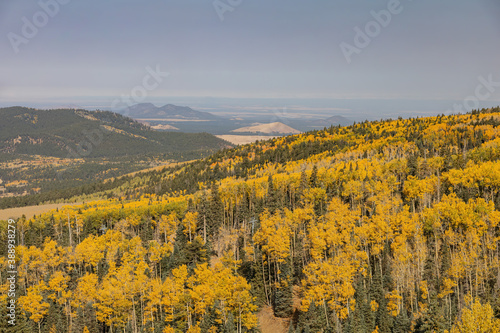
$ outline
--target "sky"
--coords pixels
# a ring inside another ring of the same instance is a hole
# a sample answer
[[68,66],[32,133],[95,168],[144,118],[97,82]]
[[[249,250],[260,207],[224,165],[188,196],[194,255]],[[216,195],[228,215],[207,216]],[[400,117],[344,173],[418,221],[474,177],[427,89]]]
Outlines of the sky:
[[[84,100],[111,107],[132,102],[165,101],[191,102],[201,107],[205,98],[233,100],[265,99],[382,101],[386,100],[417,101],[445,101],[452,109],[453,103],[467,106],[500,104],[500,0],[313,0],[162,0],[84,0],[1,0],[0,7],[0,107],[14,103],[28,106],[55,103],[77,104]],[[404,109],[409,113],[415,106],[409,104]],[[326,102],[317,107],[336,106]],[[343,102],[339,109],[350,109]]]

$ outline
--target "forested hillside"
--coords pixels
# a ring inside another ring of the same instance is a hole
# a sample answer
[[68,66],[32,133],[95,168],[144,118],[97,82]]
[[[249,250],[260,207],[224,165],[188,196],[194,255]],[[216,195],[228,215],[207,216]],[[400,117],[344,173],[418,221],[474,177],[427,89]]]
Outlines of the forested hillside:
[[225,142],[207,133],[190,134],[153,131],[146,126],[131,119],[109,111],[93,111],[70,109],[43,110],[20,107],[0,108],[0,152],[7,154],[25,154],[73,158],[130,156],[140,154],[146,154],[196,151],[205,150],[216,150],[229,145]]
[[193,160],[208,156],[219,149],[231,147],[229,143],[207,133],[178,133],[158,132],[131,119],[112,112],[68,109],[43,110],[20,107],[0,108],[0,209],[4,208],[38,204],[44,201],[57,199],[88,192],[88,188],[101,188],[104,180],[117,177],[140,170],[181,161]]
[[[9,329],[3,313],[1,324],[7,332],[258,332],[265,329],[258,320],[262,311],[271,307],[275,317],[285,318],[289,332],[397,333],[402,332],[500,332],[500,108],[458,115],[366,122],[285,137],[220,151],[209,158],[148,174],[108,189],[109,198],[17,220],[16,242],[18,313],[17,326]],[[7,272],[7,247],[1,247],[2,278]],[[7,222],[1,222],[1,239],[7,244]],[[3,278],[1,302],[6,303],[8,286]]]

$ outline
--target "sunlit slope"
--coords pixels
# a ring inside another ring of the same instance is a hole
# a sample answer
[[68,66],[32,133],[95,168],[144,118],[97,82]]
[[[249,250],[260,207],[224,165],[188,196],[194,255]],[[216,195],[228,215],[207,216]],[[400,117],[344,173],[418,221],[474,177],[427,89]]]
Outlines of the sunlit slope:
[[162,171],[143,174],[114,192],[115,198],[92,202],[17,221],[18,245],[20,325],[35,329],[62,331],[88,329],[92,332],[102,327],[129,332],[145,330],[161,332],[258,332],[258,312],[269,305],[275,317],[283,318],[289,332],[426,332],[452,330],[469,325],[487,327],[492,333],[499,330],[500,222],[500,109],[495,109],[462,115],[370,122],[296,135],[221,151],[209,158]]

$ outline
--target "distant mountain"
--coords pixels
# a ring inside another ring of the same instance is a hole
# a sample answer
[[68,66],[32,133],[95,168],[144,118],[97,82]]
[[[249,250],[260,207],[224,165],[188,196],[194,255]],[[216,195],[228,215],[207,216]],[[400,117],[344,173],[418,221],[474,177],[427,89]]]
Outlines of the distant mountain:
[[274,122],[272,123],[255,125],[255,126],[244,127],[233,130],[230,132],[241,133],[252,133],[275,134],[297,134],[302,133],[295,129],[280,122]]
[[108,111],[92,111],[71,109],[40,110],[21,107],[0,108],[0,153],[9,154],[20,154],[62,157],[110,157],[167,153],[208,150],[213,151],[230,146],[227,142],[206,133],[181,133],[156,131],[127,117]]
[[353,124],[353,121],[345,117],[338,115],[336,115],[325,119],[321,121],[325,126],[338,125],[344,126],[348,126]]
[[207,112],[197,111],[185,106],[179,106],[168,104],[161,107],[157,107],[151,103],[140,103],[118,111],[119,113],[135,119],[157,119],[202,120],[217,120],[218,117]]

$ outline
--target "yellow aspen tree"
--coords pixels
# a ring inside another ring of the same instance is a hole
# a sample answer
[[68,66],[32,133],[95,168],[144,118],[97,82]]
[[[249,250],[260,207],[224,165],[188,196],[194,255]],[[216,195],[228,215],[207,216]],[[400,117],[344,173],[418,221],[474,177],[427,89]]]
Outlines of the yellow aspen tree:
[[96,309],[96,316],[98,320],[105,323],[109,326],[116,326],[119,328],[123,328],[130,319],[131,315],[133,291],[133,275],[132,277],[133,266],[129,263],[128,263],[121,266],[116,273],[106,276],[98,289],[94,306]]
[[93,235],[90,235],[86,238],[75,247],[75,251],[76,259],[78,263],[84,263],[90,266],[97,271],[98,267],[98,263],[104,258],[104,247],[101,238]]
[[351,211],[348,206],[342,202],[339,198],[333,198],[328,205],[328,213],[325,215],[324,224],[323,236],[325,240],[327,248],[329,248],[332,255],[343,249],[346,253],[351,253],[354,258],[358,250],[359,242],[354,232],[357,217],[354,211]]
[[70,280],[69,276],[65,275],[62,271],[56,271],[50,278],[46,290],[50,292],[48,298],[52,300],[56,303],[60,305],[64,306],[65,311],[67,316],[69,320],[69,330],[72,326],[72,317],[71,304],[72,294],[71,290],[68,290],[68,283]]
[[257,326],[258,322],[257,317],[254,313],[257,309],[257,306],[253,304],[254,300],[250,293],[251,286],[248,283],[242,276],[232,276],[234,281],[232,285],[231,296],[228,304],[238,322],[238,331],[242,333],[242,326],[249,330]]
[[387,303],[387,309],[392,316],[395,317],[399,314],[401,306],[402,299],[403,297],[399,294],[397,290],[393,290],[393,291],[389,293],[384,297],[388,300]]
[[302,302],[302,310],[306,312],[314,301],[315,305],[323,307],[328,321],[327,307],[331,310],[335,311],[338,319],[344,319],[348,316],[355,292],[353,284],[356,268],[354,264],[350,261],[348,254],[341,253],[334,258],[323,261],[310,263],[304,268],[304,273],[306,277],[302,282],[304,290],[304,296]]
[[24,281],[28,285],[33,285],[38,283],[42,277],[47,273],[45,265],[42,260],[42,251],[36,247],[32,246],[28,248],[21,245],[16,248],[16,251],[19,258],[18,269],[20,282]]
[[[153,272],[155,277],[157,277],[157,268],[158,264],[165,256],[169,256],[173,251],[173,247],[168,244],[159,244],[155,239],[149,242],[148,256],[150,263],[150,267]],[[160,267],[160,276],[161,274],[161,265]]]
[[57,244],[57,242],[46,237],[41,255],[41,259],[43,264],[46,268],[46,269],[51,268],[52,272],[56,270],[59,265],[61,261],[61,257],[59,255],[59,250]]
[[214,287],[215,284],[213,271],[209,269],[207,263],[203,263],[194,269],[194,273],[188,280],[188,284],[190,297],[192,301],[193,309],[193,314],[199,317],[202,317],[206,311],[207,308],[211,307],[215,299],[215,292],[217,291]]
[[219,301],[221,305],[217,312],[219,316],[218,323],[226,323],[230,311],[237,321],[238,328],[238,332],[242,332],[242,327],[249,329],[257,326],[257,318],[254,312],[258,308],[253,304],[254,300],[250,293],[251,287],[243,277],[235,275],[230,268],[225,267],[219,263],[212,269],[213,279],[213,287],[216,291],[216,295],[215,299]]
[[162,282],[160,278],[155,278],[149,280],[146,285],[145,300],[144,316],[143,325],[148,325],[146,324],[151,323],[151,330],[154,331],[154,322],[157,321],[156,315],[159,311],[162,303]]
[[135,213],[133,213],[127,217],[127,220],[133,231],[135,236],[138,232],[138,227],[141,223],[142,222],[142,218],[139,214]]
[[[186,296],[185,294],[186,290],[185,286],[188,276],[187,265],[184,265],[172,270],[172,277],[167,277],[163,283],[162,288],[162,303],[165,307],[165,320],[167,323],[173,321],[175,317],[177,312],[182,313],[186,309],[184,303],[186,300]],[[187,313],[186,311],[184,317],[187,323]]]
[[305,231],[307,225],[313,225],[315,216],[313,208],[310,204],[309,206],[302,208],[295,208],[292,212],[286,208],[284,210],[286,220],[291,229],[292,239],[291,238],[292,260],[295,256],[293,251],[297,250],[296,249],[296,244],[305,237],[306,232]]
[[133,239],[124,241],[120,247],[123,252],[121,266],[117,267],[111,267],[108,273],[102,282],[96,296],[96,302],[94,306],[96,309],[96,315],[99,321],[104,322],[110,326],[124,327],[131,320],[135,330],[137,320],[135,306],[135,297],[144,293],[144,285],[146,285],[147,277],[144,273],[147,268],[147,264],[143,260],[146,254],[146,250],[142,247],[142,243],[139,237],[134,237]]
[[163,234],[165,243],[172,243],[172,245],[175,239],[175,235],[179,224],[179,221],[175,212],[170,213],[172,214],[166,215],[162,215],[159,221],[158,227],[159,233]]
[[39,332],[41,332],[41,322],[48,313],[49,303],[45,302],[42,293],[42,291],[46,289],[46,286],[42,280],[38,285],[30,287],[27,291],[27,295],[19,297],[19,304],[21,308],[24,311],[30,314],[29,317],[32,320],[38,325]]
[[72,304],[73,308],[79,308],[85,311],[85,305],[89,303],[94,303],[97,296],[98,276],[95,274],[86,273],[86,274],[78,279],[77,285],[73,293]]
[[184,234],[188,237],[190,242],[192,241],[196,232],[196,228],[198,217],[198,212],[193,213],[191,212],[187,212],[183,220],[182,219],[182,224],[184,228]]
[[273,216],[266,209],[260,216],[260,220],[261,226],[254,235],[253,239],[255,243],[262,246],[262,250],[267,255],[269,259],[275,262],[282,262],[290,255],[290,226],[282,216],[281,211],[278,210]]
[[123,245],[122,243],[123,237],[122,233],[116,230],[108,230],[105,235],[101,236],[100,240],[104,245],[104,250],[106,254],[105,259],[107,264],[110,265],[110,270],[114,269],[116,259],[118,259],[120,249]]
[[419,180],[416,176],[409,175],[404,183],[404,185],[403,192],[406,197],[407,198],[411,200],[412,204],[413,212],[415,212],[415,202],[417,198],[421,197],[423,192],[419,182]]
[[471,296],[467,296],[469,305],[462,310],[461,316],[457,323],[452,327],[451,333],[495,333],[500,332],[500,319],[495,318],[493,310],[489,303],[482,304],[477,298],[473,303]]
[[223,257],[221,259],[222,264],[223,262],[224,267],[230,268],[233,272],[236,272],[242,262],[242,260],[236,260],[235,258],[235,254],[233,250],[228,250],[223,253]]

